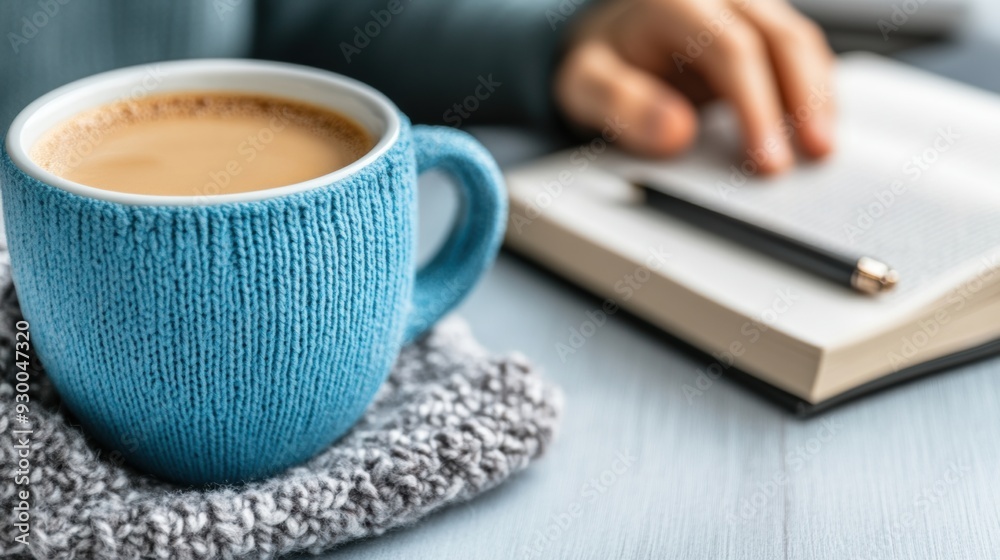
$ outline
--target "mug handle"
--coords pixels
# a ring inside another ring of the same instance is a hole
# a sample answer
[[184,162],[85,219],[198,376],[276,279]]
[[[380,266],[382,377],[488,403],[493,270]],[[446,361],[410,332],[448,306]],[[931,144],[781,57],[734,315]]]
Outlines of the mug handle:
[[459,213],[446,240],[433,258],[417,271],[405,338],[406,343],[414,340],[463,299],[492,262],[498,250],[506,224],[507,202],[503,179],[497,164],[487,150],[468,134],[446,127],[415,126],[412,130],[412,142],[415,151],[418,174],[436,168],[446,172],[454,179],[459,189],[461,201]]

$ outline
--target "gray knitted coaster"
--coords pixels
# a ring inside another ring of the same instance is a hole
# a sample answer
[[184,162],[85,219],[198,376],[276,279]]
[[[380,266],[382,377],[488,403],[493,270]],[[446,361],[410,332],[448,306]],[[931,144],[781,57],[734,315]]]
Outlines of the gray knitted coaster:
[[[555,434],[561,401],[558,390],[541,379],[537,371],[521,357],[492,357],[477,344],[463,320],[452,318],[441,323],[423,339],[403,350],[391,375],[362,420],[347,435],[317,457],[274,478],[241,486],[196,490],[174,487],[114,463],[70,423],[43,372],[32,372],[30,420],[30,484],[15,486],[17,455],[14,431],[25,427],[15,421],[11,334],[18,313],[12,289],[0,301],[0,352],[5,373],[0,381],[0,507],[6,516],[16,508],[18,491],[30,490],[30,533],[27,547],[13,541],[16,531],[9,520],[3,523],[0,557],[104,559],[121,558],[209,559],[222,558],[270,558],[298,551],[319,552],[347,540],[376,535],[415,521],[442,506],[469,499],[503,482],[543,453]],[[6,264],[0,259],[0,285],[6,281]]]

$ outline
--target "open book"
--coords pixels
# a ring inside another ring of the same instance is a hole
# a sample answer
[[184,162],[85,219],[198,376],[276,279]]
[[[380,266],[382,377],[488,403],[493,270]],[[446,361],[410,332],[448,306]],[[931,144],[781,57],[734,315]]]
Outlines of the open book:
[[[733,115],[720,105],[706,112],[698,142],[687,155],[668,161],[641,160],[619,152],[601,142],[547,157],[507,173],[512,207],[506,245],[715,357],[709,374],[738,369],[776,388],[806,409],[996,350],[1000,330],[1000,98],[872,55],[855,54],[841,57],[836,87],[839,112],[838,151],[824,162],[804,164],[778,178],[755,177],[753,159],[743,151]],[[641,181],[691,201],[835,251],[872,256],[897,268],[901,279],[895,291],[875,296],[861,295],[646,207],[633,183]]]

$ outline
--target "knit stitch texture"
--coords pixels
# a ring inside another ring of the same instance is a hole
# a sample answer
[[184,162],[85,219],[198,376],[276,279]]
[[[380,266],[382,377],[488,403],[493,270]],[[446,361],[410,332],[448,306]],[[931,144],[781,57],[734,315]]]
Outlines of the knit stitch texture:
[[239,486],[185,489],[148,477],[108,459],[108,454],[77,428],[42,371],[32,371],[30,486],[14,486],[16,457],[12,430],[24,428],[13,422],[13,327],[20,314],[0,256],[0,360],[4,374],[0,384],[0,511],[12,512],[17,491],[27,488],[31,494],[31,533],[28,547],[15,543],[9,523],[0,539],[0,557],[31,557],[45,560],[142,558],[201,559],[269,558],[300,551],[316,553],[348,540],[376,535],[413,522],[446,505],[467,500],[499,484],[540,456],[554,438],[561,407],[561,396],[522,356],[492,357],[475,342],[464,322],[456,318],[443,321],[424,337],[402,350],[388,379],[361,420],[346,436],[311,460],[271,478]]
[[[2,189],[8,238],[22,310],[31,324],[31,340],[68,408],[101,444],[143,470],[170,480],[192,484],[235,483],[262,478],[310,458],[348,430],[366,408],[387,375],[404,340],[416,337],[459,301],[495,256],[505,220],[501,175],[486,150],[466,135],[449,129],[408,126],[404,119],[399,141],[375,161],[341,181],[297,194],[253,202],[190,207],[130,206],[80,196],[43,184],[19,171],[4,153]],[[414,259],[417,166],[439,166],[455,175],[466,194],[467,211],[442,251],[418,276]]]

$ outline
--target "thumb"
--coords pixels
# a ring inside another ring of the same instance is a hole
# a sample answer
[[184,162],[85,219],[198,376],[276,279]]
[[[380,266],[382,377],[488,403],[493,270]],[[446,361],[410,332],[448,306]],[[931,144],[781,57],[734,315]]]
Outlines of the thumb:
[[650,156],[667,156],[680,152],[692,142],[697,130],[697,119],[694,107],[685,97],[661,79],[628,63],[608,44],[596,40],[579,44],[567,55],[555,78],[555,95],[557,103],[571,121],[584,127],[601,130],[610,119],[622,123],[620,142],[627,150]]

